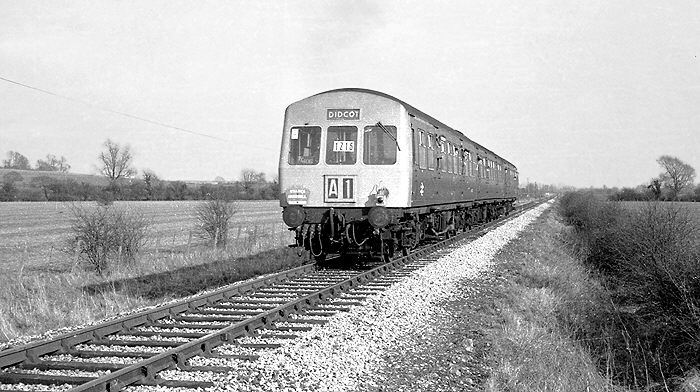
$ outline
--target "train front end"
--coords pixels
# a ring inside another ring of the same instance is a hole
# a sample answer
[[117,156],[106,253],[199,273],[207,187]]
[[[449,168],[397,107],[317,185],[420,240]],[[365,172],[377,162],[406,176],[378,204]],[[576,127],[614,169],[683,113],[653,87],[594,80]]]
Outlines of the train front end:
[[320,262],[330,254],[358,254],[387,255],[395,245],[387,228],[401,219],[401,209],[410,206],[412,155],[410,124],[406,110],[401,103],[382,94],[366,90],[345,89],[318,94],[292,104],[286,109],[279,166],[280,203],[283,208],[283,221],[296,233],[296,245],[305,248]]

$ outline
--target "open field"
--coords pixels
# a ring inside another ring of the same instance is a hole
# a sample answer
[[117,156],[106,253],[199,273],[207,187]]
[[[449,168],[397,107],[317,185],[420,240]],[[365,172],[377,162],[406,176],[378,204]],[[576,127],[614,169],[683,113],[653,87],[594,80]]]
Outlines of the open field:
[[49,202],[28,202],[0,203],[0,342],[50,330],[95,321],[118,313],[184,296],[262,274],[274,272],[303,263],[306,259],[287,247],[294,239],[282,221],[278,201],[236,201],[237,211],[233,218],[226,249],[213,249],[193,234],[197,223],[194,212],[200,201],[116,202],[116,207],[132,209],[144,215],[151,223],[146,249],[138,255],[135,263],[130,265],[116,265],[104,276],[97,275],[89,266],[81,264],[75,254],[65,251],[66,242],[71,235],[71,203]]
[[[71,205],[94,205],[94,202],[78,202],[74,203],[54,202],[16,202],[12,203],[0,203],[0,274],[13,274],[22,269],[42,269],[48,267],[72,266],[75,262],[75,255],[65,252],[65,243],[71,235]],[[201,247],[201,242],[194,233],[197,222],[193,212],[200,201],[153,201],[151,202],[116,202],[114,206],[132,209],[139,212],[148,218],[151,224],[149,231],[149,241],[146,247],[146,253],[169,252],[185,253],[189,242],[191,251]],[[292,238],[281,220],[281,210],[277,201],[239,201],[232,223],[229,240],[233,247],[237,242],[248,241],[249,236],[258,236],[273,237],[280,244],[291,243]]]

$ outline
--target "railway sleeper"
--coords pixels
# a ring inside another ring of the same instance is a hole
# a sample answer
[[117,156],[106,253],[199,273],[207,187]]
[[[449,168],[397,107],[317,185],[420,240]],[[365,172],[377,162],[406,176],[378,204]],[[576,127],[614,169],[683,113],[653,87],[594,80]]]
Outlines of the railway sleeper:
[[78,385],[86,383],[97,378],[98,377],[74,376],[53,375],[30,373],[21,373],[8,371],[0,372],[0,383],[9,384],[50,385],[59,385],[63,384]]
[[162,323],[154,323],[150,326],[152,327],[166,329],[178,328],[185,329],[208,329],[217,330],[222,329],[225,325],[217,324],[206,324],[184,323]]
[[212,308],[223,309],[238,310],[242,311],[251,310],[256,310],[260,309],[267,310],[273,309],[278,306],[268,303],[270,302],[264,303],[248,303],[229,302],[225,303],[219,303],[215,305],[211,306]]
[[319,290],[324,288],[330,286],[340,283],[340,281],[331,283],[315,285],[306,284],[302,285],[291,284],[285,285],[279,285],[271,287],[270,289],[275,290],[288,290],[292,291],[307,290]]
[[307,289],[297,288],[292,289],[286,288],[279,289],[275,288],[264,289],[259,291],[254,294],[256,295],[265,294],[269,294],[275,296],[281,295],[284,296],[289,296],[293,295],[297,296],[316,292],[324,288],[325,287]]
[[324,304],[324,306],[314,306],[306,308],[306,312],[318,311],[331,312],[335,313],[346,312],[350,311],[351,308],[347,306],[338,306],[337,307],[335,303],[333,304]]
[[262,313],[270,309],[275,309],[273,308],[257,310],[252,309],[246,310],[241,310],[226,308],[220,308],[216,306],[213,306],[208,309],[202,309],[197,311],[196,314],[222,315],[239,316],[254,316]]
[[156,377],[152,379],[147,378],[143,380],[135,382],[135,383],[131,385],[156,386],[170,388],[183,388],[196,389],[214,387],[214,382],[201,381],[179,380],[169,380]]
[[337,306],[346,307],[349,311],[349,307],[356,306],[362,306],[365,304],[364,303],[360,301],[345,300],[341,300],[330,303],[330,305]]
[[311,324],[322,325],[328,323],[328,320],[324,319],[303,318],[296,318],[289,321],[291,322],[301,324]]
[[257,349],[276,349],[281,347],[281,344],[277,343],[240,343],[236,342],[231,345],[233,345],[246,348]]
[[348,300],[349,301],[360,305],[363,305],[362,301],[366,300],[368,296],[369,295],[354,295],[357,293],[355,292],[354,291],[353,295],[348,295],[339,297],[340,299],[339,301],[335,301],[332,303],[347,303]]
[[113,372],[130,365],[126,364],[95,362],[73,361],[63,361],[43,360],[37,363],[24,363],[16,367],[23,369],[32,370],[34,369],[42,371],[51,370],[78,370],[90,372],[107,371]]
[[94,345],[115,346],[137,347],[139,346],[150,347],[155,347],[172,348],[180,346],[188,342],[165,341],[151,340],[133,340],[111,339],[106,339],[102,340],[96,340],[89,343]]
[[198,332],[180,332],[158,331],[145,331],[133,330],[129,331],[129,335],[137,336],[150,337],[154,337],[158,336],[163,337],[175,337],[191,339],[195,339],[200,338],[207,335],[206,333]]
[[306,309],[301,315],[303,316],[316,317],[330,317],[338,313],[338,312],[330,310],[310,310]]
[[[239,322],[245,320],[245,318],[238,317],[212,316],[204,316],[200,317],[194,316],[188,316],[184,315],[186,316],[181,316],[173,317],[173,320],[177,321],[186,322],[199,322],[197,321],[206,322],[227,322],[232,323]],[[223,328],[219,324],[218,329]]]
[[160,353],[154,352],[139,352],[135,351],[131,352],[127,352],[110,350],[85,350],[71,349],[66,352],[66,354],[77,357],[84,358],[96,358],[109,357],[132,358],[138,358],[145,359],[150,358],[159,354]]
[[264,333],[267,329],[260,331],[256,331],[256,335],[255,336],[262,339],[295,339],[299,337],[299,335],[295,334],[276,334]]
[[312,330],[312,327],[298,325],[284,326],[275,325],[267,328],[266,329],[278,331],[284,331],[303,332],[307,332]]

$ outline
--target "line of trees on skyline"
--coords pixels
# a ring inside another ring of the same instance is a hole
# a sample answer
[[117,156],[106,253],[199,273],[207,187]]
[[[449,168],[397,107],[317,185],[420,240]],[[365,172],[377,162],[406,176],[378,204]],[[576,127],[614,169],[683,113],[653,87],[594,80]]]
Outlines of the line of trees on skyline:
[[200,200],[207,199],[215,195],[231,200],[245,200],[278,199],[279,187],[277,179],[268,182],[264,173],[244,168],[239,181],[226,181],[219,176],[213,183],[189,183],[182,181],[168,181],[160,178],[154,171],[147,169],[140,171],[133,167],[133,154],[129,145],[119,145],[108,138],[103,145],[103,151],[98,154],[98,168],[102,177],[73,175],[59,177],[49,174],[38,174],[38,170],[66,173],[71,169],[64,157],[58,158],[52,155],[47,155],[47,159],[37,161],[36,169],[32,169],[27,158],[18,152],[10,151],[1,167],[7,169],[0,180],[0,201],[84,201],[95,200],[107,203],[116,200]]
[[7,154],[7,159],[2,161],[2,168],[9,169],[22,170],[50,171],[68,173],[71,167],[67,162],[66,158],[62,156],[59,158],[52,154],[47,154],[46,159],[41,159],[37,160],[35,166],[32,168],[28,158],[24,155],[15,151],[9,151]]

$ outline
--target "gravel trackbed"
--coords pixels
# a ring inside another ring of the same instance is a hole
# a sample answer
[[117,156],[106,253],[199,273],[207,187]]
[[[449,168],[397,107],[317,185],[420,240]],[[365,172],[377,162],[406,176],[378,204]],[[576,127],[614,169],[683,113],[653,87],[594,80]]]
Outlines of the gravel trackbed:
[[[257,361],[249,362],[233,359],[229,360],[198,358],[197,365],[231,366],[234,370],[227,374],[202,373],[189,376],[216,382],[213,391],[303,391],[436,390],[429,373],[420,379],[421,384],[399,387],[381,376],[392,364],[387,362],[392,353],[417,353],[426,348],[419,343],[432,333],[434,323],[445,310],[438,305],[458,295],[465,296],[464,282],[491,273],[493,256],[504,246],[517,237],[522,230],[552,204],[545,203],[504,224],[481,237],[445,253],[437,260],[391,286],[387,289],[366,299],[363,306],[355,306],[348,312],[340,313],[330,318],[328,324],[316,326],[296,339],[281,342],[281,347],[262,351]],[[469,369],[451,369],[458,376],[464,375],[467,385],[472,382],[467,376]],[[465,351],[472,351],[473,341],[466,337],[462,343]],[[175,371],[163,378],[180,378],[188,374]],[[153,390],[144,387],[129,390]],[[415,370],[421,366],[411,366]]]

